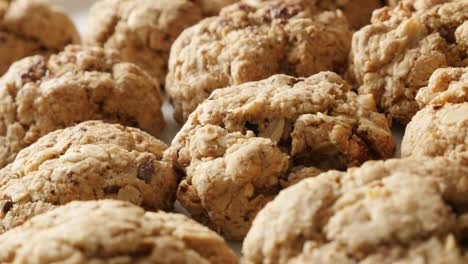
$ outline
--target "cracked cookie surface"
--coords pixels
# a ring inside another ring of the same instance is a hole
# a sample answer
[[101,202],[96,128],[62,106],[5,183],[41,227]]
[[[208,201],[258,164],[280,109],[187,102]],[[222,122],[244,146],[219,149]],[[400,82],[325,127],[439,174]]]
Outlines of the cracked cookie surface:
[[420,89],[416,98],[420,106],[424,107],[412,119],[406,128],[405,134],[402,143],[402,156],[447,156],[460,159],[468,164],[468,68],[464,68],[446,68],[435,71],[430,80],[428,86]]
[[243,238],[257,212],[283,188],[301,180],[304,176],[330,169],[345,169],[351,166],[356,166],[369,159],[378,159],[392,157],[395,148],[386,118],[377,112],[372,96],[368,95],[359,96],[351,91],[351,87],[335,73],[323,72],[307,78],[297,78],[284,75],[276,75],[262,81],[252,82],[217,90],[202,104],[194,111],[165,154],[165,158],[172,160],[184,177],[179,187],[177,196],[179,201],[191,214],[197,220],[221,232],[226,238],[239,240]]
[[351,264],[432,263],[451,263],[460,264],[468,262],[468,249],[465,242],[466,238],[468,194],[468,168],[455,161],[442,158],[408,158],[408,159],[366,162],[362,167],[350,169],[346,172],[330,171],[313,178],[307,179],[283,191],[258,214],[243,244],[244,263],[252,264],[257,263],[322,263],[326,264],[339,263]]
[[104,123],[100,121],[88,121],[72,127],[51,132],[20,152],[14,161],[0,171],[0,230],[5,231],[21,224],[33,216],[48,211],[57,206],[76,200],[118,199],[128,201],[150,210],[172,210],[177,186],[177,178],[171,164],[162,160],[163,154],[167,147],[164,143],[139,129]]
[[418,1],[409,1],[401,1],[394,9],[386,7],[374,12],[371,25],[365,27],[355,33],[352,42],[350,66],[348,73],[358,87],[359,93],[369,93],[375,96],[379,109],[397,122],[406,125],[419,109],[415,96],[421,87],[427,86],[429,78],[436,69],[451,66],[468,66],[468,2],[464,0]]
[[156,81],[137,66],[129,63],[121,63],[116,53],[112,51],[95,48],[75,46],[69,46],[62,52],[47,59],[43,56],[37,56],[29,57],[15,63],[10,69],[0,80],[0,167],[3,167],[13,160],[17,153],[23,148],[33,143],[42,136],[54,130],[70,126],[83,121],[98,119],[138,127],[154,135],[160,132],[164,125],[164,121],[161,110],[162,101],[159,89],[159,85]]
[[11,64],[20,59],[29,56],[37,54],[48,55],[62,50],[66,45],[79,42],[80,38],[78,33],[70,18],[61,10],[48,4],[45,0],[15,0],[11,1],[1,0],[0,3],[0,75],[2,75],[7,71]]
[[183,215],[160,212],[146,212],[141,208],[127,202],[107,200],[84,202],[73,202],[41,215],[34,217],[22,226],[0,235],[0,243],[2,247],[0,254],[0,263],[33,263],[42,264],[55,262],[68,263],[168,263],[194,263],[198,264],[215,263],[237,264],[236,256],[220,236]]
[[278,73],[300,76],[308,76],[324,70],[343,72],[346,67],[351,35],[346,19],[340,11],[318,12],[303,2],[291,3],[274,1],[263,4],[259,7],[243,3],[234,4],[223,9],[219,16],[208,18],[186,30],[179,36],[172,47],[169,62],[169,70],[166,80],[166,90],[171,99],[175,109],[174,116],[177,121],[182,122],[187,119],[189,114],[216,89],[266,78]]
[[166,77],[169,52],[172,44],[179,34],[186,28],[194,24],[203,18],[202,10],[194,1],[184,0],[102,0],[95,3],[90,11],[89,19],[90,31],[85,40],[87,44],[96,45],[112,49],[118,50],[123,60],[137,64],[163,83]]

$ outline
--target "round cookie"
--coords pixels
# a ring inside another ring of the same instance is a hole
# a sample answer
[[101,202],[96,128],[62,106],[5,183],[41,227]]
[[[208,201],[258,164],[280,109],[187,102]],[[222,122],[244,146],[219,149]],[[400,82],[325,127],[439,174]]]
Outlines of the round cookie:
[[415,96],[420,88],[426,86],[431,75],[436,69],[451,66],[468,65],[468,40],[463,33],[468,30],[468,2],[463,0],[418,1],[405,0],[393,9],[386,7],[374,12],[371,25],[364,27],[353,35],[351,54],[351,64],[349,70],[349,77],[357,83],[359,93],[364,94],[370,93],[375,96],[379,109],[400,124],[406,125],[419,109]]
[[102,0],[96,2],[91,8],[89,16],[89,30],[85,40],[87,44],[118,50],[123,60],[137,64],[163,83],[166,77],[169,52],[173,42],[184,29],[194,24],[203,18],[201,8],[191,1],[187,0]]
[[171,164],[162,160],[163,154],[167,147],[164,143],[138,129],[114,124],[109,124],[98,121],[88,121],[62,130],[51,132],[20,152],[14,161],[0,171],[0,229],[7,230],[19,225],[33,216],[74,200],[83,200],[112,199],[126,200],[149,210],[172,210],[178,181]]
[[443,158],[410,158],[368,162],[359,168],[353,168],[345,172],[331,171],[303,181],[283,191],[258,214],[243,244],[244,264],[265,263],[341,263],[345,264],[442,263],[468,263],[468,248],[465,243],[468,220],[466,210],[468,203],[468,168],[454,161]]
[[209,98],[194,111],[165,154],[165,158],[172,160],[183,177],[178,189],[177,198],[194,218],[220,232],[228,239],[238,240],[243,238],[257,212],[282,189],[313,173],[317,174],[324,170],[335,169],[343,170],[351,166],[356,166],[369,159],[378,159],[392,157],[395,147],[386,118],[381,114],[377,113],[372,96],[368,95],[359,96],[352,92],[350,86],[335,73],[323,72],[307,78],[299,78],[283,75],[276,75],[264,80],[216,90]]
[[161,110],[162,101],[158,83],[138,67],[132,64],[120,62],[116,53],[110,50],[104,51],[100,48],[69,46],[62,52],[47,59],[43,56],[35,56],[26,58],[13,64],[9,71],[0,80],[0,168],[11,162],[20,150],[34,142],[42,136],[54,130],[70,126],[83,121],[97,119],[138,127],[152,134],[156,134],[161,131],[164,126],[164,121]]
[[[384,5],[381,0],[316,0],[285,0],[294,3],[294,2],[303,1],[311,5],[315,9],[324,11],[327,10],[341,10],[345,16],[348,20],[350,27],[357,30],[366,25],[370,23],[372,12],[376,9],[380,8]],[[245,2],[253,4],[260,3],[268,1],[269,0],[243,0]]]
[[0,251],[0,263],[34,263],[38,264],[55,263],[75,263],[79,264],[90,263],[159,263],[163,264],[178,263],[193,263],[197,264],[216,263],[237,264],[236,256],[220,236],[183,215],[160,212],[146,212],[142,209],[127,202],[107,200],[84,202],[73,202],[41,215],[34,217],[22,226],[0,235],[0,243],[3,247]]
[[174,116],[177,121],[182,122],[187,119],[189,114],[216,89],[266,78],[278,73],[300,76],[309,76],[323,70],[343,72],[346,67],[351,38],[351,34],[345,17],[338,11],[318,13],[304,2],[290,3],[279,1],[270,1],[258,7],[242,3],[234,4],[223,9],[219,16],[208,18],[183,32],[173,44],[169,61],[169,70],[166,80],[166,90],[171,99],[175,109]]
[[410,156],[447,156],[456,158],[460,158],[468,163],[468,67],[463,68],[446,68],[435,71],[430,80],[428,86],[420,89],[416,98],[420,106],[425,107],[415,115],[407,126],[402,143],[401,149],[403,157]]
[[70,18],[61,10],[51,5],[45,0],[16,0],[10,1],[4,0],[0,0],[0,76],[6,72],[12,63],[22,58],[37,54],[42,54],[46,55],[57,52],[63,49],[66,45],[79,42],[80,38],[78,33]]

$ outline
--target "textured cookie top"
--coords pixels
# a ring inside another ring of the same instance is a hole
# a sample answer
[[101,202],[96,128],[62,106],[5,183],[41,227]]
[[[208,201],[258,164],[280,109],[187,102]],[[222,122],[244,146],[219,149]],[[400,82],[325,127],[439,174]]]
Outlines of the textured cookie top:
[[160,107],[162,103],[158,83],[137,66],[127,63],[120,63],[116,53],[98,48],[84,48],[77,46],[68,46],[66,50],[48,59],[42,56],[35,56],[26,58],[14,64],[10,69],[0,80],[0,168],[13,160],[18,151],[36,141],[39,137],[57,129],[72,125],[83,121],[97,119],[138,127],[153,134],[157,134],[165,126]]
[[413,118],[406,128],[401,148],[402,156],[419,156],[423,155],[432,156],[439,156],[460,157],[465,159],[468,166],[468,100],[467,102],[456,104],[449,104],[428,106],[419,111]]
[[79,36],[77,30],[68,16],[62,11],[48,4],[48,2],[43,0],[16,0],[12,1],[0,0],[0,34],[2,41],[0,45],[0,73],[3,74],[13,62],[26,56],[37,54],[45,54],[58,51],[68,44],[79,42]]
[[236,256],[220,237],[208,229],[182,215],[175,214],[146,212],[142,209],[129,203],[119,201],[104,200],[89,202],[73,202],[44,214],[33,218],[22,226],[0,235],[0,242],[2,249],[0,253],[0,263],[35,263],[42,264],[54,262],[71,263],[211,263],[237,263]]
[[364,263],[368,264],[389,263],[467,263],[466,232],[467,221],[466,210],[468,203],[468,168],[456,162],[442,158],[426,159],[422,158],[369,162],[358,168],[353,168],[345,172],[332,171],[311,179],[307,179],[281,192],[275,200],[267,205],[258,215],[244,242],[243,251],[246,263]]
[[[348,20],[348,21],[352,29],[358,29],[368,24],[369,24],[372,13],[375,9],[382,7],[382,1],[378,0],[285,0],[292,3],[301,1],[307,4],[311,5],[311,7],[317,10],[325,11],[327,10],[331,11],[335,10],[340,9]],[[268,0],[245,0],[243,1],[252,4],[256,4],[265,2]]]
[[232,5],[223,9],[219,16],[208,18],[183,32],[173,45],[169,62],[169,71],[166,81],[166,89],[175,108],[175,118],[180,122],[184,121],[193,110],[216,89],[262,79],[280,73],[296,76],[309,76],[323,70],[342,72],[346,67],[351,38],[346,19],[340,11],[318,13],[303,1],[291,3],[272,1],[258,7],[242,3]]
[[194,217],[221,231],[228,238],[241,239],[247,231],[252,220],[260,208],[277,194],[279,190],[301,179],[303,174],[331,169],[345,169],[350,166],[356,166],[369,159],[391,157],[395,148],[387,121],[384,116],[376,112],[375,103],[370,95],[359,96],[350,90],[350,86],[335,73],[323,72],[307,78],[297,78],[284,75],[276,75],[262,81],[249,83],[217,90],[202,104],[194,112],[174,140],[166,155],[187,175],[179,187],[178,198]]
[[416,99],[420,107],[423,107],[430,104],[437,105],[442,105],[448,103],[459,103],[468,102],[468,66],[463,68],[445,68],[439,69],[434,72],[429,80],[428,86],[420,89],[416,97]]
[[163,151],[167,148],[165,144],[138,129],[103,123],[99,121],[88,121],[72,127],[50,133],[40,139],[35,143],[22,150],[11,164],[0,170],[0,229],[7,230],[22,223],[29,218],[59,205],[65,204],[73,200],[89,200],[110,198],[129,201],[150,210],[167,210],[172,209],[177,185],[177,178],[170,163],[162,161]]
[[356,81],[359,86],[359,93],[370,93],[374,95],[380,109],[400,123],[407,124],[419,109],[415,96],[420,88],[426,86],[431,75],[436,69],[449,66],[467,65],[468,59],[468,33],[468,2],[464,0],[420,1],[409,1],[401,1],[393,10],[387,7],[375,12],[372,20],[372,24],[363,28],[354,34],[352,44],[350,74]]
[[86,39],[87,43],[104,47],[118,50],[123,60],[137,64],[154,76],[163,83],[166,76],[169,51],[173,42],[182,31],[202,19],[202,13],[200,7],[191,1],[187,0],[102,0],[95,3],[90,11],[89,20],[89,33]]

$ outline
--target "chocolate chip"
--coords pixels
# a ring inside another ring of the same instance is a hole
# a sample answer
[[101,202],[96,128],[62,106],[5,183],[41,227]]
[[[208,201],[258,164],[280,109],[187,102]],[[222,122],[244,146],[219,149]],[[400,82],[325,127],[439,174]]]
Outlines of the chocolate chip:
[[11,208],[13,207],[13,203],[10,201],[6,201],[4,205],[3,206],[2,210],[3,214],[4,214],[8,213]]
[[433,107],[433,110],[437,111],[441,109],[442,107],[442,105],[433,105],[432,109]]
[[120,187],[116,185],[114,185],[106,187],[103,189],[105,193],[109,194],[113,194],[118,193],[118,192],[120,189]]
[[259,133],[258,126],[257,124],[251,123],[247,121],[245,124],[246,129],[250,130],[251,131],[256,135]]
[[152,160],[147,160],[145,161],[139,165],[138,169],[138,173],[137,177],[140,179],[146,181],[144,182],[148,184],[150,183],[155,170],[154,166],[153,165]]

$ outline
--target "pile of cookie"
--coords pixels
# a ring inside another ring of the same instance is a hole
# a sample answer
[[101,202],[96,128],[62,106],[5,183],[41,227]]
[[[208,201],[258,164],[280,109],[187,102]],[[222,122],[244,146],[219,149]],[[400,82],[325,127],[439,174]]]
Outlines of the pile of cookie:
[[[89,11],[88,32],[82,39],[68,15],[45,0],[0,0],[0,111],[0,263],[238,263],[468,263],[468,0],[455,0],[231,0],[98,0]],[[182,126],[169,147],[158,138],[166,127],[161,105],[166,96],[174,107],[174,117]],[[395,127],[405,128],[400,158],[396,158]],[[242,256],[237,256],[225,241],[243,241]],[[191,217],[173,212],[175,203],[180,204]]]

